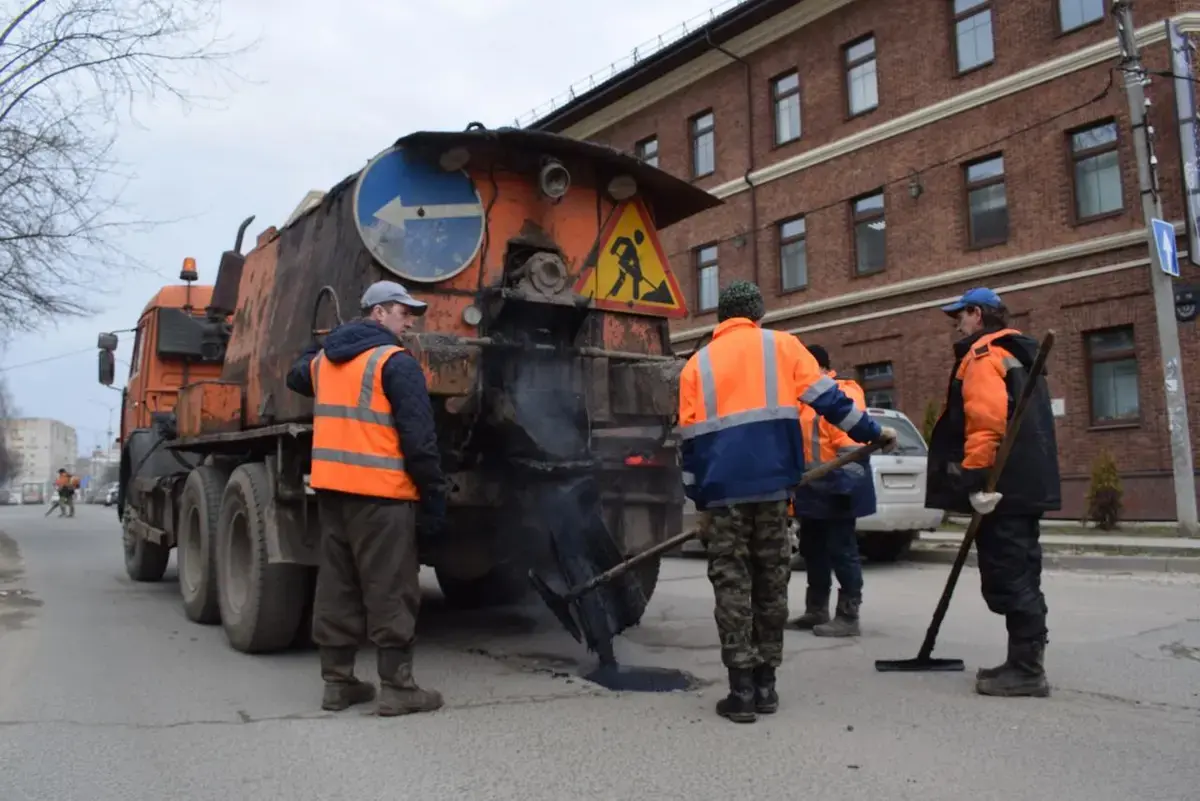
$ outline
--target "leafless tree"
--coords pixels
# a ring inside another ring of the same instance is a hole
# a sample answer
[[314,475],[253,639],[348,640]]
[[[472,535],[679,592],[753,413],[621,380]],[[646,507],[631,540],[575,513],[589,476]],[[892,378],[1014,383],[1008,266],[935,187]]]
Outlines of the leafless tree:
[[120,247],[114,234],[120,229],[149,225],[151,221],[117,217],[123,186],[114,154],[123,106],[131,120],[137,103],[165,96],[187,103],[201,99],[196,91],[188,91],[185,76],[233,75],[225,68],[231,57],[249,48],[231,47],[218,35],[220,0],[5,0],[0,17],[0,336],[34,329],[50,318],[89,313],[87,295],[112,284],[115,272],[138,265]]
[[4,379],[0,376],[0,485],[4,485],[19,476],[22,470],[22,453],[14,448],[9,441],[9,432],[8,421],[17,416],[17,411]]

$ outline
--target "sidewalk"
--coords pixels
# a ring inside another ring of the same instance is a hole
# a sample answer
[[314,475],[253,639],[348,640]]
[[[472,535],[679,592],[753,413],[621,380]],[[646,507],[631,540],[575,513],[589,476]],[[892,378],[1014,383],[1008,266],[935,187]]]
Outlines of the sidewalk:
[[[1061,533],[1043,528],[1040,539],[1044,554],[1044,565],[1049,568],[1122,571],[1174,572],[1200,574],[1200,539],[1194,538],[1143,536],[1125,533]],[[909,556],[914,561],[952,563],[965,533],[965,527],[951,526],[932,532],[921,532]],[[966,564],[976,566],[975,550],[973,547]]]

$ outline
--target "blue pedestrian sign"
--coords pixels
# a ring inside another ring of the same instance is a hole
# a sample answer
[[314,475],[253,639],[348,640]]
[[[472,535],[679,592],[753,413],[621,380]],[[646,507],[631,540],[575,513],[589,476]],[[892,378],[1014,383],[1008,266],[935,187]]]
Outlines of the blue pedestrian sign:
[[479,253],[485,226],[485,216],[480,197],[470,176],[463,170],[444,171],[438,164],[421,159],[400,148],[393,147],[376,156],[359,175],[353,194],[353,211],[357,228],[366,248],[383,267],[400,278],[423,283],[433,283],[449,279],[466,269]]
[[1165,273],[1176,278],[1180,276],[1176,243],[1176,235],[1174,226],[1169,222],[1152,217],[1151,221],[1160,268]]

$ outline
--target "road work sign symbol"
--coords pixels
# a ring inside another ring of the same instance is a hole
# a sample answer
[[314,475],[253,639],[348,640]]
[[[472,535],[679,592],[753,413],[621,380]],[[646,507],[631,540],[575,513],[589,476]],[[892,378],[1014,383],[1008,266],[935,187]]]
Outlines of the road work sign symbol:
[[438,165],[418,158],[394,146],[375,157],[359,175],[353,194],[353,213],[359,233],[367,249],[384,268],[401,278],[423,283],[444,281],[462,272],[472,263],[479,251],[485,226],[484,209],[472,179],[463,170],[445,171]]
[[683,317],[687,315],[687,307],[644,204],[636,199],[625,202],[615,211],[600,238],[594,266],[583,272],[575,287],[575,293],[593,299],[595,307],[619,311],[630,311],[654,316]]
[[1165,273],[1176,278],[1180,276],[1175,230],[1172,224],[1164,220],[1152,218],[1151,221],[1160,268]]

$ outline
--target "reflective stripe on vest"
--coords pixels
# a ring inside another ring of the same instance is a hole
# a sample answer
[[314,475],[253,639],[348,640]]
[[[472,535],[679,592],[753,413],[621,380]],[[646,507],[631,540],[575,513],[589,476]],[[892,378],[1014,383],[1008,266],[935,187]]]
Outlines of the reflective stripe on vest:
[[391,409],[382,388],[382,367],[388,356],[404,350],[396,346],[381,346],[365,352],[343,364],[329,363],[323,352],[314,357],[311,370],[315,399],[313,415],[314,425],[310,486],[314,488],[405,500],[418,500],[419,494],[412,479],[406,472],[399,434],[395,426]]
[[[745,409],[722,415],[718,414],[719,408],[715,376],[708,347],[702,348],[697,354],[697,367],[701,386],[705,419],[680,427],[680,435],[683,440],[755,422],[789,419],[796,420],[799,413],[795,403],[781,403],[779,397],[778,363],[775,344],[776,331],[761,328],[763,376],[763,405],[757,408]],[[833,385],[833,381],[824,376],[803,394],[810,399],[816,397]]]

